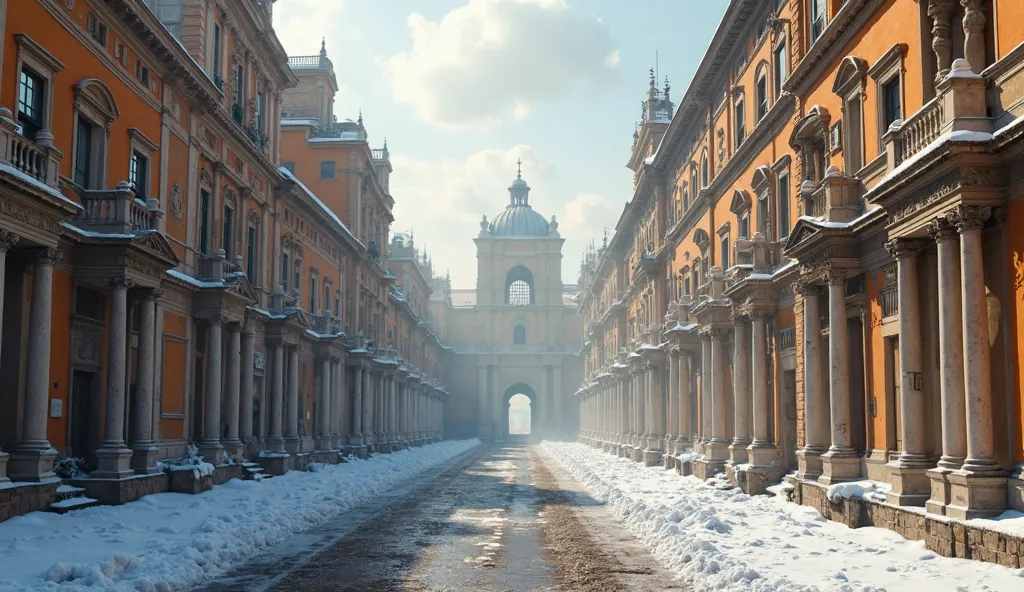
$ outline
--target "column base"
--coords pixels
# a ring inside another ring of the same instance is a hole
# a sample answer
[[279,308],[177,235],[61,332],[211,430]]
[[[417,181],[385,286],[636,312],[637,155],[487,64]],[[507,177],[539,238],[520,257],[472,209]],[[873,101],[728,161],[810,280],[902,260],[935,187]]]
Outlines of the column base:
[[159,454],[159,449],[151,444],[146,445],[140,445],[133,448],[129,465],[135,475],[149,475],[156,474],[161,472],[156,465],[157,458]]
[[663,453],[659,450],[654,450],[648,449],[643,452],[643,461],[646,467],[652,467],[661,464]]
[[693,475],[693,468],[694,462],[689,455],[685,457],[680,457],[675,459],[675,469],[678,475],[685,477]]
[[666,453],[663,457],[663,468],[666,470],[672,470],[675,468],[676,460],[677,460],[671,453]]
[[215,465],[222,464],[224,448],[220,440],[202,440],[198,446],[200,455],[208,462]]
[[724,467],[724,463],[730,458],[729,450],[730,442],[725,440],[718,441],[712,440],[705,445],[704,454],[708,460],[721,463]]
[[779,482],[784,474],[782,469],[776,467],[758,466],[753,466],[744,472],[740,481],[740,488],[748,495],[762,495],[767,493],[767,488]]
[[244,445],[241,440],[236,439],[234,440],[227,440],[223,441],[223,446],[226,453],[230,458],[237,462],[241,461],[243,457]]
[[285,451],[284,439],[279,435],[270,435],[267,440],[267,451],[275,453],[284,453]]
[[976,518],[992,517],[1001,514],[1006,508],[1006,494],[1007,476],[977,476],[961,471],[954,471],[947,475],[950,486],[950,502],[946,507],[945,515],[951,518],[965,520]]
[[924,506],[929,498],[931,490],[931,484],[925,467],[905,466],[896,461],[887,465],[890,470],[890,481],[892,485],[892,490],[886,494],[886,502],[893,505],[902,506]]
[[693,475],[703,480],[707,480],[720,473],[725,472],[725,460],[716,460],[709,458],[702,458],[694,461],[692,467]]
[[315,445],[317,449],[322,451],[331,450],[333,447],[333,438],[328,435],[324,435],[319,437],[315,441]]
[[729,446],[729,460],[732,465],[744,464],[748,462],[748,448],[751,443],[751,440],[734,440]]
[[838,452],[830,451],[821,456],[822,466],[822,475],[817,479],[819,483],[827,486],[837,483],[861,480],[861,458],[854,452]]
[[350,434],[347,439],[347,445],[355,447],[360,447],[364,444],[362,435],[357,433],[355,434]]
[[638,463],[643,462],[643,450],[639,446],[632,448],[631,454],[631,458],[633,461]]
[[53,465],[57,455],[53,448],[39,449],[14,449],[9,455],[7,465],[7,476],[11,481],[22,482],[31,482],[46,483],[60,480],[53,471]]
[[90,474],[90,477],[94,479],[122,479],[133,475],[134,473],[130,466],[133,453],[131,450],[124,447],[116,448],[115,447],[105,448],[100,447],[95,453],[97,460],[97,469]]
[[747,450],[749,463],[753,468],[768,467],[773,467],[777,464],[779,457],[779,450],[773,445],[756,447],[752,444]]
[[302,446],[302,439],[298,437],[286,437],[284,440],[284,451],[291,455],[295,455],[301,452]]
[[803,480],[815,480],[822,475],[822,463],[821,456],[823,451],[805,448],[795,452],[798,459],[798,467],[797,478]]
[[938,515],[945,515],[946,507],[950,504],[951,500],[950,482],[947,476],[953,471],[951,469],[939,467],[933,469],[927,470],[926,473],[930,481],[930,498],[925,504],[926,512]]
[[10,481],[7,475],[7,469],[6,469],[9,456],[7,453],[0,451],[0,483],[5,483]]

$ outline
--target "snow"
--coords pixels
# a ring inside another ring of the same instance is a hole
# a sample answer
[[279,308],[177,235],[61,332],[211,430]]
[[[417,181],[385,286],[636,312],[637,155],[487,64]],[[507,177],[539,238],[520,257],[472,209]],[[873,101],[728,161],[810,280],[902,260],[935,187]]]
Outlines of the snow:
[[545,442],[542,446],[547,455],[577,478],[597,501],[606,504],[612,515],[648,547],[656,559],[685,583],[685,590],[737,590],[802,592],[811,590],[870,591],[927,590],[931,592],[984,589],[991,590],[1024,590],[1024,571],[976,561],[943,558],[926,549],[923,541],[907,541],[894,532],[877,528],[850,529],[840,523],[827,521],[817,510],[786,501],[785,496],[749,496],[718,481],[719,487],[657,467],[647,467],[576,444]]
[[227,571],[294,533],[315,527],[412,477],[444,463],[479,444],[478,440],[445,442],[322,468],[316,472],[295,471],[264,481],[242,481],[236,479],[198,495],[171,493],[154,494],[122,506],[99,506],[64,515],[37,511],[0,523],[0,591],[19,592],[42,590],[180,590],[190,588]]
[[95,502],[98,500],[86,497],[79,498],[72,498],[56,502],[50,505],[51,508],[64,509],[71,508],[82,505],[87,505]]
[[81,210],[81,206],[76,202],[67,198],[58,190],[40,181],[18,169],[7,164],[0,164],[0,171],[4,172],[15,177],[49,194],[58,200],[74,207],[75,210]]
[[834,484],[828,487],[826,495],[830,501],[836,502],[842,499],[853,499],[870,500],[884,502],[886,498],[885,494],[892,489],[891,484],[869,480],[858,481]]
[[175,278],[200,288],[219,288],[224,286],[223,282],[217,281],[209,281],[199,280],[176,270],[169,270],[165,273]]

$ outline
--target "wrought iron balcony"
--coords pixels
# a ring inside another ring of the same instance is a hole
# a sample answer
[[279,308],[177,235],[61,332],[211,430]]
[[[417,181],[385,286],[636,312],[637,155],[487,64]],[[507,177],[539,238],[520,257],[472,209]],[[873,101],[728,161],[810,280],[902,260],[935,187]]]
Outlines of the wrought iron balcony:
[[253,143],[261,150],[265,148],[269,139],[267,135],[262,132],[257,122],[253,121],[248,124],[245,128],[246,134]]
[[232,118],[235,123],[240,126],[244,126],[244,111],[242,106],[238,103],[232,103]]
[[779,344],[778,348],[780,353],[790,353],[795,351],[796,347],[796,327],[790,327],[779,330],[778,334]]

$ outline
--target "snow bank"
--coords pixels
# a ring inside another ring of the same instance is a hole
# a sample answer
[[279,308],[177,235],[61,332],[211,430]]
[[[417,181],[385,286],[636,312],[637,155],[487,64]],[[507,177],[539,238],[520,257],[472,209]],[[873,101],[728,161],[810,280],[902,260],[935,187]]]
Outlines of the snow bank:
[[836,502],[842,499],[864,499],[881,502],[886,501],[886,493],[890,491],[892,487],[891,484],[869,480],[852,482],[840,483],[829,486],[826,493],[827,498],[831,501]]
[[575,444],[544,442],[546,453],[584,484],[587,490],[652,551],[655,557],[686,583],[686,590],[713,590],[796,591],[825,590],[872,592],[906,590],[950,591],[979,589],[982,581],[987,590],[1024,590],[1024,571],[968,560],[943,558],[926,549],[922,541],[908,541],[888,530],[873,528],[850,529],[836,522],[830,522],[813,509],[784,501],[786,497],[748,496],[736,489],[719,489],[692,477],[681,478],[673,471],[644,466]]
[[222,573],[294,533],[314,527],[416,475],[438,466],[479,444],[478,440],[446,442],[338,465],[326,465],[313,472],[292,471],[283,476],[259,482],[234,480],[199,495],[168,493],[152,495],[123,506],[100,506],[65,515],[35,512],[0,523],[0,591],[61,590],[159,590],[186,589]]

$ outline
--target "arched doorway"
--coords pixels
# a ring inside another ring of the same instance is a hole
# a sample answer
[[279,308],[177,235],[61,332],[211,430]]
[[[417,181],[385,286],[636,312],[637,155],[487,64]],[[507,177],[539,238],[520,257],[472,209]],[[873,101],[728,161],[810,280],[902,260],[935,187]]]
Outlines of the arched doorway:
[[524,443],[536,439],[538,422],[537,417],[537,400],[535,391],[528,385],[524,383],[517,383],[507,388],[502,398],[503,420],[499,428],[503,431],[503,439],[507,442],[519,442]]

